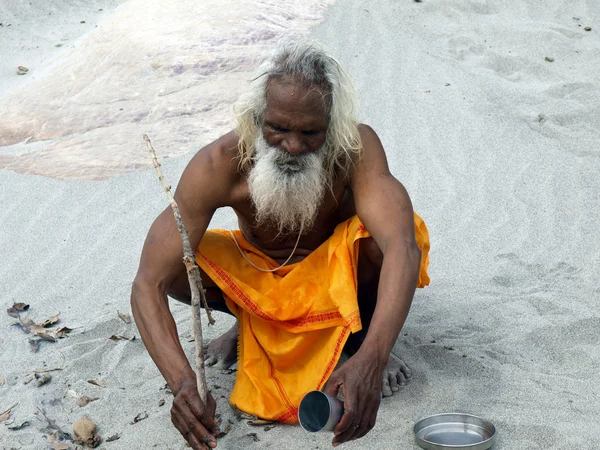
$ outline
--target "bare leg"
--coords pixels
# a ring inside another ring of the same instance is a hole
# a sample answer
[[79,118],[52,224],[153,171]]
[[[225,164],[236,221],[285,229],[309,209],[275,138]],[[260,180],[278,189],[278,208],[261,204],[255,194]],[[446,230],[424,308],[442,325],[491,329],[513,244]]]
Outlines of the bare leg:
[[[237,351],[238,321],[236,320],[235,324],[226,332],[220,336],[208,342],[205,346],[205,361],[208,366],[216,366],[223,369],[231,367],[237,360]],[[225,303],[222,292],[210,279],[206,274],[202,272],[201,276],[206,293],[205,294],[208,306],[214,310],[231,314]],[[187,273],[183,273],[174,281],[169,290],[168,295],[173,298],[189,305],[191,300]]]
[[[345,349],[348,353],[353,354],[359,349],[367,334],[377,301],[377,292],[379,280],[379,274],[383,256],[373,239],[361,239],[360,246],[358,273],[358,300],[362,326],[362,330],[351,335],[348,340]],[[409,382],[412,376],[410,369],[400,358],[391,353],[383,374],[382,387],[382,396],[387,397],[392,395]]]

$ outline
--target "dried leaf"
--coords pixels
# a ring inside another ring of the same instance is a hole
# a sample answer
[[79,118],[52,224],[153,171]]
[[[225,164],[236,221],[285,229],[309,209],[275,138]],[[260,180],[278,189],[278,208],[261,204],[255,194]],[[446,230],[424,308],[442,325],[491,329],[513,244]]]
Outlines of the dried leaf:
[[16,431],[31,425],[31,423],[27,420],[26,420],[21,423],[14,424],[10,425],[7,426],[8,429]]
[[122,335],[113,335],[108,339],[115,341],[115,342],[117,341],[126,340],[131,341],[135,340],[135,336],[131,337],[132,338]]
[[29,319],[22,320],[23,323],[22,328],[25,332],[31,333],[35,335],[37,333],[44,333],[49,331],[45,329],[45,328],[38,324],[33,323],[34,322]]
[[28,71],[29,69],[23,66],[18,66],[17,70],[17,74],[20,75],[25,75]]
[[221,437],[229,433],[230,429],[231,431],[232,423],[230,422],[229,421],[223,430],[219,430],[219,437]]
[[65,443],[56,443],[49,447],[53,450],[68,450],[71,448],[69,444]]
[[118,317],[125,323],[128,324],[132,323],[131,322],[131,318],[129,314],[127,313],[122,313],[117,310]]
[[276,425],[268,425],[263,428],[263,431],[267,432],[274,428],[275,428]]
[[52,376],[48,373],[39,373],[41,374],[36,373],[35,376],[36,380],[36,385],[39,387],[45,384],[51,380]]
[[40,343],[42,341],[38,340],[35,340],[31,339],[28,341],[30,345],[33,352],[35,353],[39,351]]
[[7,309],[8,314],[12,317],[18,318],[20,312],[26,311],[29,309],[30,305],[23,303],[14,303],[13,306]]
[[65,338],[73,329],[66,327],[61,327],[55,333],[57,338]]
[[115,441],[119,439],[120,439],[121,435],[122,434],[118,433],[111,436],[106,439],[106,442],[110,442]]
[[163,390],[168,394],[169,394],[173,395],[172,391],[168,385],[169,384],[165,384],[164,386],[159,389],[159,390]]
[[58,340],[50,330],[46,330],[43,332],[36,332],[33,334],[34,336],[39,338],[39,339],[51,342],[55,342]]
[[[56,441],[73,440],[70,434],[65,432],[56,424],[56,420],[49,418],[46,414],[44,408],[38,408],[40,414],[36,417],[41,421],[45,421],[48,425],[41,431],[53,434],[55,442]],[[41,414],[43,418],[39,418]]]
[[81,443],[88,446],[93,448],[97,446],[101,443],[101,439],[99,435],[95,434],[96,424],[87,417],[88,416],[84,416],[73,424],[73,432],[77,443]]
[[148,418],[148,416],[147,412],[143,412],[135,416],[135,418],[129,423],[133,424],[138,423],[138,422],[147,418]]
[[49,443],[53,443],[58,441],[59,440],[58,433],[57,431],[52,431],[54,432],[49,433],[47,437],[47,442]]
[[165,400],[164,399],[160,399],[158,403],[158,405],[159,407],[164,405],[165,404]]
[[83,407],[90,403],[99,399],[96,397],[91,397],[84,395],[83,395],[78,398],[77,397],[76,403],[79,407]]
[[4,422],[4,421],[8,420],[13,409],[17,406],[18,406],[18,403],[16,403],[14,404],[5,410],[0,413],[0,422]]
[[257,435],[257,433],[248,433],[244,436],[250,437],[252,438],[254,442],[259,442],[260,440]]
[[248,425],[255,426],[260,426],[273,424],[275,422],[271,421],[262,419],[256,419],[252,420],[248,420],[247,423]]
[[45,321],[40,325],[45,328],[46,328],[58,322],[60,313],[57,313],[57,314],[51,317]]
[[52,369],[41,369],[32,371],[32,373],[36,374],[43,373],[47,373],[57,371],[61,371],[64,369],[62,368],[54,368]]
[[92,380],[88,380],[87,379],[88,383],[101,387],[106,387],[106,385],[104,381],[102,380],[90,379]]
[[24,383],[25,385],[29,383],[35,379],[35,374],[31,373],[26,375],[23,381],[23,385]]
[[0,386],[4,385],[5,383],[5,379],[4,377],[0,377]]
[[252,415],[242,411],[240,411],[239,416],[240,419],[251,420],[256,420],[257,418],[257,416],[256,415]]

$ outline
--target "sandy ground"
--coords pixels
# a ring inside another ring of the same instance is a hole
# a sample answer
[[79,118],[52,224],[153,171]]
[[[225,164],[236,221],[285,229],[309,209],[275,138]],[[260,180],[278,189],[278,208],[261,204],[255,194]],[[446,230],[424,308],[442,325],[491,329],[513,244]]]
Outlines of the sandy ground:
[[[431,286],[419,292],[394,351],[410,364],[415,377],[408,387],[382,402],[376,426],[367,437],[344,448],[413,449],[412,423],[428,414],[457,411],[480,415],[494,422],[498,430],[497,449],[594,449],[600,438],[600,324],[599,299],[600,141],[600,5],[589,1],[534,0],[529,2],[467,0],[395,1],[367,2],[340,0],[328,8],[328,2],[314,2],[290,15],[288,28],[323,40],[355,80],[361,99],[362,118],[380,134],[394,174],[404,183],[431,232]],[[224,52],[223,65],[198,74],[203,62],[189,60],[191,70],[178,69],[195,50],[191,28],[202,9],[187,1],[145,9],[135,0],[57,8],[59,33],[38,15],[28,16],[25,1],[1,4],[0,47],[9,54],[0,61],[0,184],[0,250],[3,260],[0,270],[0,413],[17,402],[9,421],[0,425],[0,448],[48,449],[41,409],[66,432],[83,414],[92,418],[104,439],[119,433],[120,439],[102,444],[103,449],[186,448],[169,419],[170,395],[163,389],[164,381],[144,349],[134,324],[123,323],[116,311],[129,312],[129,292],[146,230],[167,203],[152,170],[146,170],[142,132],[154,133],[167,177],[174,186],[193,151],[227,126],[227,107],[255,56],[281,32],[281,18],[291,10],[288,2],[265,2],[252,7],[230,2],[217,13],[220,21],[250,10],[252,30],[268,39],[231,44],[235,36],[217,28],[217,19],[199,33],[204,43]],[[308,434],[296,426],[253,428],[236,418],[226,400],[236,375],[209,368],[207,373],[223,420],[234,422],[219,449],[284,448],[328,448],[331,434]],[[32,305],[26,316],[39,323],[60,312],[60,325],[74,329],[68,336],[32,352],[27,336],[4,311],[17,301]],[[172,307],[186,351],[193,357],[189,309],[173,302]],[[228,329],[232,319],[218,314],[216,326],[204,330],[208,339]],[[29,374],[40,369],[52,370],[52,380],[39,388]],[[231,212],[219,211],[211,227],[235,227]],[[114,116],[108,106],[120,98],[132,115]],[[198,106],[212,95],[215,99],[214,115]],[[8,28],[24,27],[26,17],[34,26],[9,36]],[[31,65],[28,75],[16,76],[17,65]],[[79,408],[77,396],[99,397]],[[135,340],[110,341],[111,335],[138,336]],[[169,26],[146,25],[159,15]],[[241,55],[249,55],[239,70],[233,62]],[[209,41],[220,33],[226,33],[226,42]],[[53,47],[64,36],[71,47]],[[175,115],[166,113],[187,98]],[[86,380],[101,380],[106,387],[93,386]],[[149,417],[131,424],[140,412]],[[8,427],[31,422],[17,431]],[[21,54],[14,44],[26,42]],[[167,87],[173,95],[156,94]]]

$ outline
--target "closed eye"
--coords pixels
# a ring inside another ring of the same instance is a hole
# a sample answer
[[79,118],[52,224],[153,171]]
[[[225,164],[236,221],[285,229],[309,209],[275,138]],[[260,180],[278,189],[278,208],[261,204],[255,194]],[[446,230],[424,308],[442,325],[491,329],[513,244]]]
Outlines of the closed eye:
[[279,132],[286,132],[290,131],[289,129],[272,124],[271,125],[270,123],[266,125],[273,130]]

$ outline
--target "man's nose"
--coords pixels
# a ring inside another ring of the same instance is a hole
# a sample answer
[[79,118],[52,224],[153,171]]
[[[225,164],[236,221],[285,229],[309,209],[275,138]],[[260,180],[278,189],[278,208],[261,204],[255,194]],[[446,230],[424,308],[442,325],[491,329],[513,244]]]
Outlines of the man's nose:
[[284,139],[282,147],[290,154],[295,155],[299,155],[305,152],[304,145],[301,139],[295,134],[291,134]]

